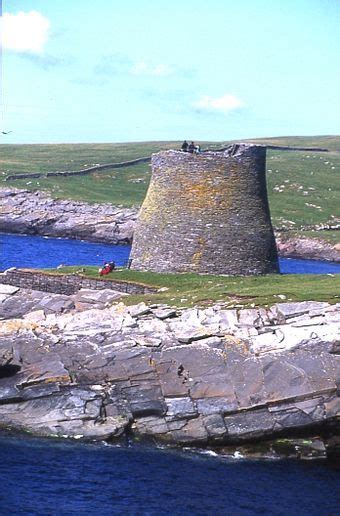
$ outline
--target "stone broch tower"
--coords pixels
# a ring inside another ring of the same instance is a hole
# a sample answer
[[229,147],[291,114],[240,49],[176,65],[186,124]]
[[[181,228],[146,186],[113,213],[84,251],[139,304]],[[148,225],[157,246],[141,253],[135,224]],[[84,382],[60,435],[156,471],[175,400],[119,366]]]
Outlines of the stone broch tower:
[[278,272],[277,254],[268,205],[265,172],[266,147],[258,145],[236,144],[223,151],[209,151],[197,155],[173,150],[160,152],[152,156],[152,176],[148,192],[141,209],[134,236],[131,258],[131,269],[161,272],[189,272],[238,275],[251,275]]

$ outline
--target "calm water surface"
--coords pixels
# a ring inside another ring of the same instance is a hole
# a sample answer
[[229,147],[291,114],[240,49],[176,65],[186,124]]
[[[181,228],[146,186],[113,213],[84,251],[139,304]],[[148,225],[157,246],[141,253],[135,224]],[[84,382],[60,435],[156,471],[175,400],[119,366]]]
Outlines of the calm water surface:
[[337,491],[339,475],[327,462],[261,461],[229,460],[173,451],[158,450],[138,447],[124,448],[29,438],[0,437],[0,514],[65,515],[87,514],[110,515],[246,515],[259,514],[292,515],[337,515]]
[[[101,265],[105,261],[113,260],[120,266],[127,264],[131,248],[130,246],[102,244],[69,239],[60,239],[37,236],[5,234],[0,234],[0,270],[12,267],[56,267],[61,264],[68,265]],[[310,260],[288,259],[280,258],[280,272],[287,274],[328,274],[340,273],[340,264]]]
[[0,245],[1,249],[0,258],[0,271],[10,267],[56,267],[61,264],[68,265],[102,265],[104,261],[109,261],[113,259],[118,265],[125,265],[128,259],[131,247],[122,245],[116,246],[107,244],[87,242],[79,240],[69,239],[50,238],[39,236],[7,234],[0,233]]

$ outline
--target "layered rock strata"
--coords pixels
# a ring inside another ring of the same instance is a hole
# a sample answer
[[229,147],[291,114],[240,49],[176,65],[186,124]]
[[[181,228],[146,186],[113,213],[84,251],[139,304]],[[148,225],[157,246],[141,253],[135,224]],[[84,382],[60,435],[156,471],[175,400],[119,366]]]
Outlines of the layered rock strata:
[[13,233],[34,234],[56,237],[84,239],[91,241],[111,243],[112,244],[131,243],[135,221],[139,210],[132,208],[115,207],[110,204],[91,204],[67,200],[53,199],[43,192],[9,188],[0,188],[0,231]]
[[267,196],[265,173],[266,147],[247,144],[240,144],[232,146],[223,152],[208,152],[198,155],[170,150],[152,155],[152,175],[150,185],[136,224],[131,255],[131,268],[159,272],[191,272],[238,275],[248,275],[278,272],[277,255],[274,236],[271,224]]
[[[72,299],[78,310],[64,304],[41,302],[41,297],[14,318],[3,320],[0,326],[0,427],[28,431],[38,435],[53,435],[92,439],[115,439],[123,436],[152,438],[156,442],[202,445],[222,445],[287,435],[296,432],[307,434],[325,429],[335,433],[340,410],[337,384],[340,378],[339,357],[339,334],[340,306],[317,302],[279,303],[269,309],[227,310],[217,306],[202,310],[196,308],[179,311],[171,307],[155,305],[148,307],[143,303],[128,307],[121,303],[113,305],[107,291],[99,302],[98,291],[79,292],[78,300]],[[30,292],[2,285],[2,303],[18,305],[21,297],[27,299]],[[38,295],[30,290],[31,297]]]

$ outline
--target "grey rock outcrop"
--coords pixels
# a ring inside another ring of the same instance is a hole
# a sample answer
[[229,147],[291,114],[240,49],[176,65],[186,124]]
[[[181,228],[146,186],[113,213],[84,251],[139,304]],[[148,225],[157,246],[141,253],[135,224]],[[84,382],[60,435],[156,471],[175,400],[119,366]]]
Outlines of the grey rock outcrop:
[[73,201],[53,199],[43,192],[8,188],[0,188],[0,231],[14,233],[37,234],[56,237],[84,239],[99,242],[105,242],[113,244],[124,243],[131,243],[134,228],[134,224],[139,210],[132,208],[115,207],[110,204],[91,204]]
[[329,261],[334,262],[340,262],[340,244],[335,244],[323,240],[320,233],[320,238],[310,238],[302,236],[290,237],[279,235],[276,238],[277,245],[280,256],[287,257]]
[[[0,284],[0,320],[17,319],[22,317],[26,320],[38,322],[44,319],[47,314],[60,314],[74,309],[81,310],[92,308],[102,309],[115,300],[122,298],[128,294],[109,289],[97,290],[85,289],[81,289],[73,295],[66,295],[55,293],[38,291],[25,288],[21,288]],[[8,287],[8,291],[4,294],[5,287]]]
[[[110,298],[106,292],[99,307],[76,310],[68,306],[62,311],[52,311],[43,306],[18,318],[9,318],[0,322],[0,427],[29,431],[39,435],[53,435],[92,439],[115,439],[125,435],[151,438],[157,442],[203,445],[222,445],[278,436],[296,431],[309,433],[327,428],[334,430],[340,411],[337,385],[340,379],[339,354],[339,330],[340,306],[313,302],[278,304],[269,309],[225,310],[217,306],[205,309],[176,310],[165,306],[148,306],[143,303],[129,307],[119,303],[108,307]],[[83,291],[81,298],[99,303],[96,295]],[[5,294],[13,298],[20,296],[20,291]]]

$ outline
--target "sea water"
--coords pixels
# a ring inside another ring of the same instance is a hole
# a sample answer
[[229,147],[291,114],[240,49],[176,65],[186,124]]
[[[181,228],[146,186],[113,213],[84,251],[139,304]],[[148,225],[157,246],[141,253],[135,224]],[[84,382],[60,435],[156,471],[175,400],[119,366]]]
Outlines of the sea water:
[[37,515],[177,515],[249,515],[253,514],[315,516],[337,514],[337,492],[339,473],[328,461],[307,461],[226,459],[192,453],[135,446],[122,448],[104,445],[31,438],[24,438],[0,435],[0,514]]
[[[133,446],[120,447],[58,440],[6,435],[0,433],[0,515],[7,515],[124,515],[251,515],[255,514],[317,516],[338,514],[337,488],[339,484],[339,473],[329,461],[246,460],[238,453],[232,460],[204,454]],[[97,265],[113,260],[119,265],[124,265],[129,258],[130,246],[116,246],[71,240],[18,235],[0,234],[0,271],[10,267],[52,267],[76,264]],[[340,265],[306,260],[280,259],[280,268],[282,273],[340,273]]]
[[[54,268],[60,265],[95,265],[100,266],[106,261],[114,261],[119,267],[127,264],[131,249],[130,245],[114,245],[70,239],[49,238],[40,236],[8,234],[0,233],[0,270],[4,270],[10,267]],[[340,264],[329,262],[284,258],[280,258],[280,272],[286,274],[333,274],[340,273]]]

